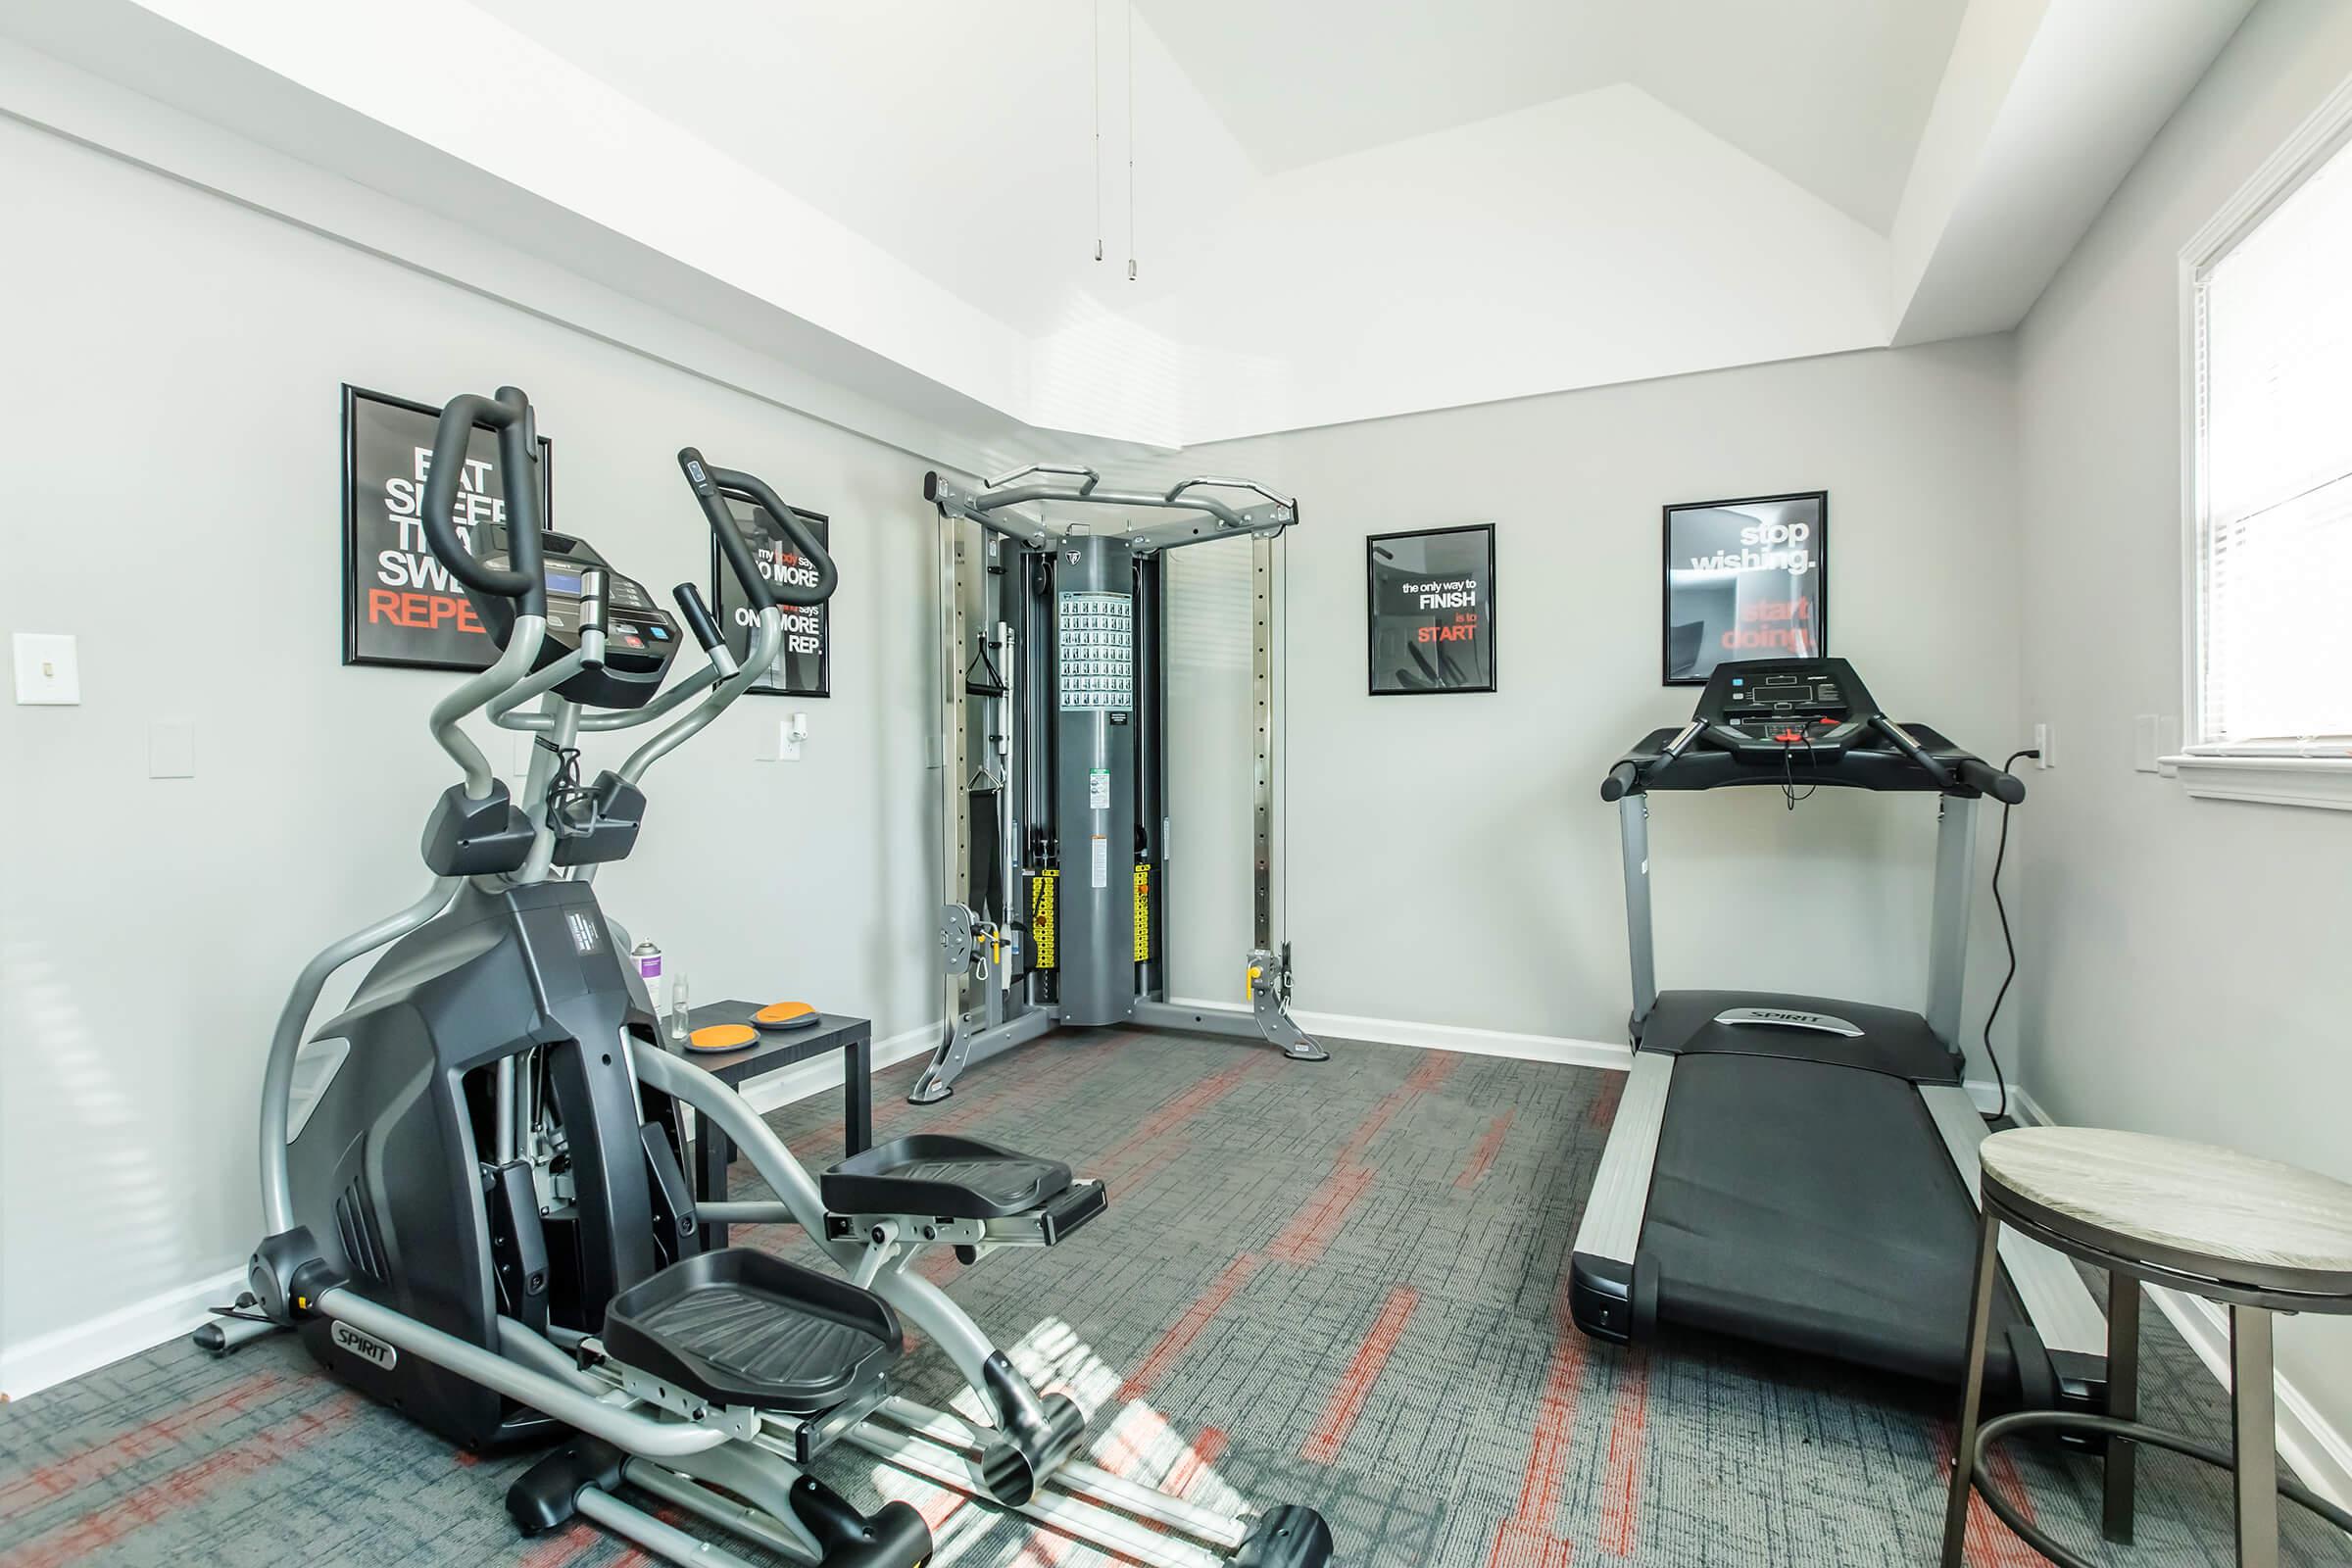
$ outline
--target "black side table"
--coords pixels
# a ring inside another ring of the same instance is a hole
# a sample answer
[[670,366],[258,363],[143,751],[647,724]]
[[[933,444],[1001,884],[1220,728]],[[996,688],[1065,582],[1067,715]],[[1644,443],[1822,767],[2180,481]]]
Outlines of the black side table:
[[[737,1051],[721,1053],[682,1052],[683,1057],[736,1090],[749,1080],[839,1051],[845,1054],[843,1102],[846,1154],[857,1154],[871,1147],[870,1022],[864,1019],[822,1013],[816,1023],[788,1031],[762,1031],[753,1043]],[[698,1118],[689,1163],[696,1201],[725,1200],[728,1191],[728,1170],[737,1150],[729,1138],[707,1118]],[[729,1000],[691,1008],[688,1021],[693,1029],[731,1023],[747,1024],[762,1004]],[[705,1250],[727,1246],[725,1224],[704,1224],[699,1231]],[[670,1049],[664,1023],[663,1047]]]

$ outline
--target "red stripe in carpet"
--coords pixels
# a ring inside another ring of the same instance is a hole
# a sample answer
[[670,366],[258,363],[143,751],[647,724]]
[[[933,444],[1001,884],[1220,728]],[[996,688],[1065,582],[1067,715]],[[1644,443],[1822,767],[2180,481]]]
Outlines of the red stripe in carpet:
[[583,1521],[576,1521],[561,1534],[543,1538],[526,1547],[517,1560],[518,1568],[564,1568],[583,1556],[605,1539],[596,1527]]
[[1123,1400],[1144,1396],[1176,1364],[1250,1276],[1261,1260],[1257,1253],[1245,1253],[1234,1259],[1211,1286],[1186,1309],[1121,1388],[1119,1397]]
[[1587,1117],[1588,1125],[1593,1128],[1605,1128],[1612,1123],[1624,1091],[1627,1075],[1622,1073],[1610,1073],[1588,1108]]
[[1600,1544],[1603,1551],[1620,1558],[1632,1555],[1639,1531],[1642,1479],[1645,1447],[1645,1431],[1649,1369],[1646,1356],[1638,1353],[1623,1361],[1625,1383],[1617,1397],[1611,1426],[1604,1483]]
[[0,1487],[0,1518],[20,1513],[101,1480],[167,1447],[206,1432],[240,1415],[254,1403],[284,1386],[284,1379],[272,1372],[250,1377],[184,1408],[148,1421],[81,1452],[44,1466]]
[[1201,1478],[1209,1474],[1228,1446],[1228,1435],[1220,1428],[1208,1427],[1203,1429],[1171,1470],[1164,1485],[1166,1492],[1188,1499]]
[[1551,1521],[1558,1509],[1570,1461],[1571,1434],[1585,1358],[1583,1335],[1573,1327],[1564,1290],[1555,1305],[1555,1337],[1539,1401],[1515,1514],[1499,1527],[1489,1560],[1489,1568],[1560,1568],[1570,1560],[1571,1544],[1551,1535]]
[[1514,1118],[1515,1111],[1507,1109],[1494,1118],[1475,1146],[1467,1163],[1456,1179],[1456,1187],[1465,1190],[1475,1186],[1494,1164]]
[[1392,1287],[1372,1327],[1335,1388],[1321,1423],[1301,1449],[1301,1458],[1326,1465],[1336,1459],[1358,1419],[1369,1396],[1418,1302],[1418,1294],[1410,1286]]
[[1343,1167],[1353,1164],[1362,1151],[1391,1120],[1416,1098],[1437,1088],[1458,1065],[1461,1058],[1454,1053],[1427,1052],[1399,1087],[1382,1098],[1335,1157],[1334,1166]]
[[1095,1158],[1086,1174],[1099,1174],[1147,1151],[1154,1141],[1174,1131],[1236,1090],[1250,1076],[1262,1058],[1255,1055],[1198,1082],[1144,1118],[1127,1137]]
[[[1985,1502],[1981,1490],[1971,1494],[1964,1540],[1964,1560],[1968,1568],[2047,1568],[2040,1555],[2009,1532]],[[2000,1488],[2005,1495],[2016,1499],[2021,1513],[2030,1524],[2034,1521],[2034,1505],[2010,1453],[1996,1448],[1988,1458],[1986,1484]],[[1950,1482],[1955,1434],[1951,1427],[1940,1428],[1937,1435],[1938,1476],[1947,1490]],[[1940,1538],[1943,1511],[1937,1510],[1936,1527]]]
[[0,1568],[46,1568],[80,1561],[200,1500],[220,1487],[287,1460],[315,1441],[347,1425],[361,1405],[359,1396],[339,1391],[325,1396],[308,1410],[227,1447],[217,1449],[71,1522],[0,1553]]
[[1267,1249],[1270,1255],[1300,1266],[1315,1264],[1343,1225],[1348,1214],[1375,1178],[1376,1172],[1369,1166],[1351,1165],[1337,1169],[1310,1197]]

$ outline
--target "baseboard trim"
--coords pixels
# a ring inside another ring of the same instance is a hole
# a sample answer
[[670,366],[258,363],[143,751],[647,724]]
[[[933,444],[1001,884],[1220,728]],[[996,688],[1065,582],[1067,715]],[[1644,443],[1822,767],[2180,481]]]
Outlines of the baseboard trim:
[[17,1400],[191,1333],[211,1317],[211,1307],[232,1301],[244,1283],[245,1268],[241,1265],[216,1275],[174,1288],[74,1326],[42,1335],[0,1351],[0,1401]]
[[[836,1052],[823,1058],[794,1065],[745,1082],[738,1091],[756,1112],[763,1116],[783,1106],[843,1086],[846,1056]],[[944,1020],[933,1020],[874,1043],[870,1050],[871,1067],[874,1072],[934,1051],[945,1027]]]
[[[1553,1037],[1414,1021],[1295,1010],[1292,1018],[1312,1035],[1341,1040],[1356,1040],[1484,1055],[1626,1071],[1631,1070],[1631,1046],[1570,1037]],[[1172,1005],[1245,1016],[1248,1010],[1227,1003],[1172,997]]]
[[[2292,1382],[2280,1375],[2276,1381],[2279,1456],[2307,1486],[2338,1506],[2352,1508],[2352,1442],[2327,1420]],[[2147,1294],[2225,1390],[2231,1385],[2229,1325],[2222,1304],[2150,1284]],[[2021,1125],[2055,1125],[2054,1120],[2029,1093],[2011,1084],[2009,1095],[2011,1109]],[[1998,1102],[1997,1085],[1972,1080],[1966,1085],[1982,1109],[1990,1112]]]

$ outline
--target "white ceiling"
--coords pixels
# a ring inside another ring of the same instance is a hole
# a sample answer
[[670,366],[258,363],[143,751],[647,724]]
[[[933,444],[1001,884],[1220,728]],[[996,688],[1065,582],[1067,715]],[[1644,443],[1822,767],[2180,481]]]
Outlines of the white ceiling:
[[0,11],[0,31],[311,165],[368,185],[746,346],[790,344],[791,368],[927,419],[944,408],[992,411],[1033,431],[1163,446],[2002,327],[2013,324],[2252,0],[405,0],[400,8],[275,0],[23,0]]
[[1871,228],[1886,231],[1966,0],[1453,0],[1441,4],[1333,0],[1136,0],[1145,18],[1260,171],[1273,173],[1619,83],[1632,84]]

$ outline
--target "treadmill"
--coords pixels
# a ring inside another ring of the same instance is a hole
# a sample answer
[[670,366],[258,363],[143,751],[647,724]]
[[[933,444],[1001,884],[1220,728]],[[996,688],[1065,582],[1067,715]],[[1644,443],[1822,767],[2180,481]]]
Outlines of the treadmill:
[[[1810,658],[1738,662],[1717,666],[1689,724],[1650,733],[1610,770],[1601,797],[1619,805],[1632,967],[1634,1062],[1573,1249],[1571,1313],[1584,1333],[1618,1344],[1642,1341],[1661,1325],[1717,1333],[1957,1387],[1962,1380],[1978,1226],[1979,1148],[1988,1130],[1964,1086],[1959,1035],[1980,798],[2021,802],[2024,785],[1925,725],[1888,719],[1845,660]],[[1649,881],[1648,797],[1663,792],[1742,786],[1780,788],[1793,803],[1815,786],[1936,795],[1940,815],[1926,1014],[1798,994],[1655,988]],[[2104,1407],[2105,1318],[2070,1260],[2005,1228],[1986,1376],[1987,1396],[2023,1408]]]

